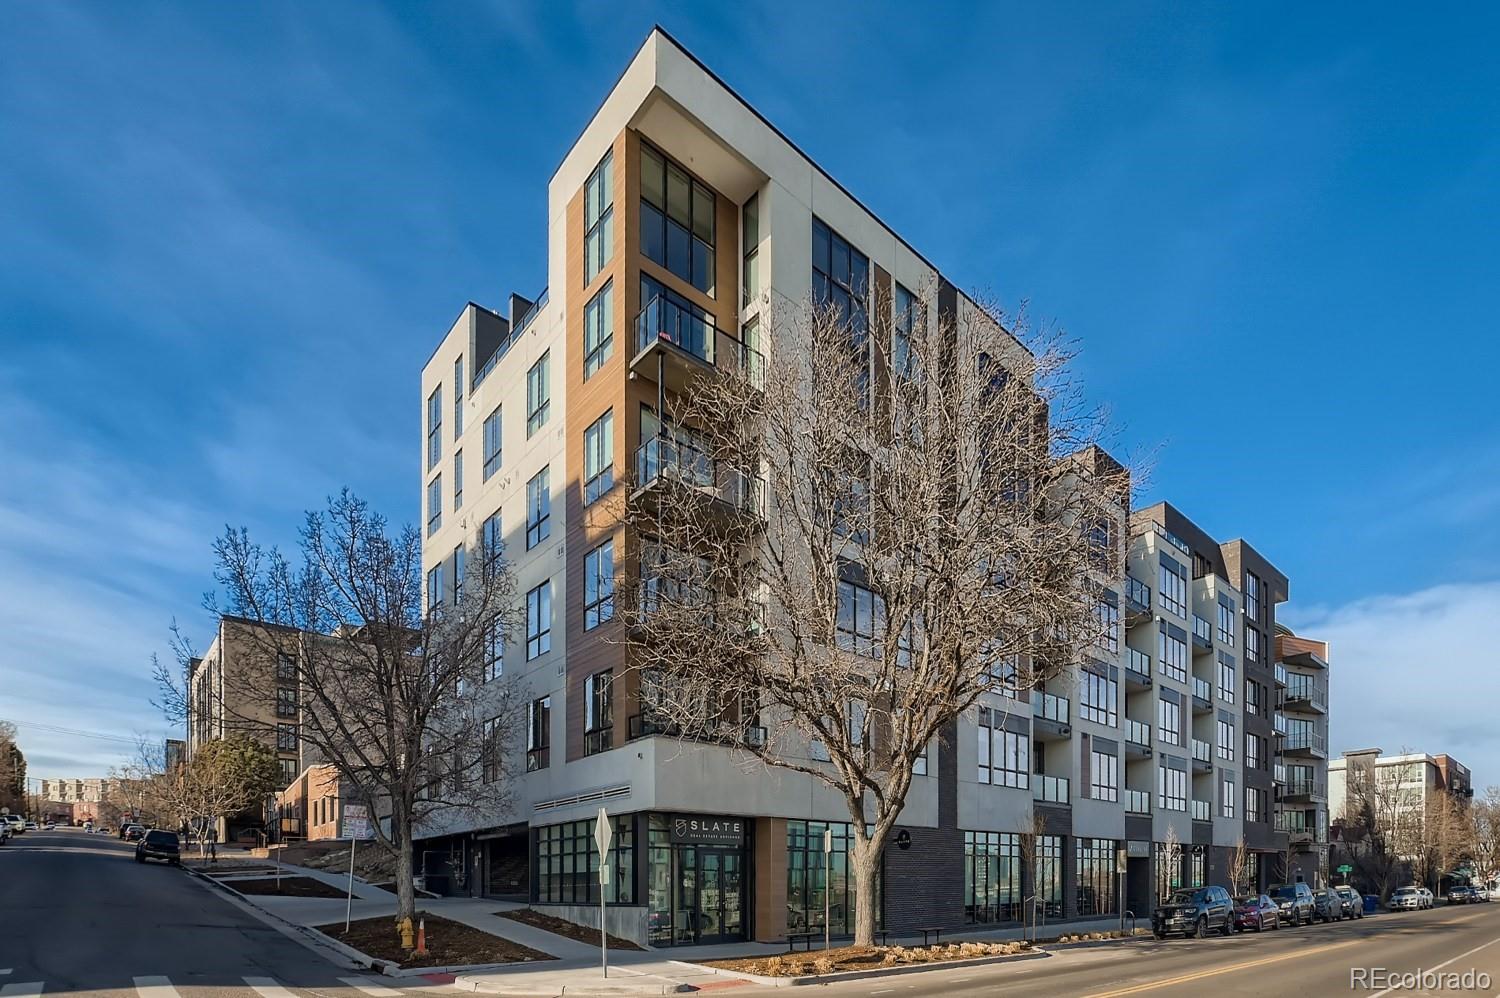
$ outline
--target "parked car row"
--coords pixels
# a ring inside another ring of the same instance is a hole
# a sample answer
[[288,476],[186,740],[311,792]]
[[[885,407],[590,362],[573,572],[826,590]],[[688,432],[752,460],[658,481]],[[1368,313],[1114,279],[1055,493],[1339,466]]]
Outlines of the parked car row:
[[1178,890],[1164,904],[1157,906],[1152,915],[1152,932],[1159,939],[1178,932],[1189,938],[1201,938],[1214,931],[1226,936],[1235,931],[1262,931],[1309,924],[1316,921],[1328,922],[1364,916],[1363,898],[1350,886],[1314,890],[1306,883],[1273,886],[1268,893],[1231,896],[1225,888],[1212,886]]
[[1479,888],[1469,885],[1461,885],[1450,888],[1445,899],[1448,904],[1468,904],[1486,902],[1491,900],[1490,893],[1487,889]]

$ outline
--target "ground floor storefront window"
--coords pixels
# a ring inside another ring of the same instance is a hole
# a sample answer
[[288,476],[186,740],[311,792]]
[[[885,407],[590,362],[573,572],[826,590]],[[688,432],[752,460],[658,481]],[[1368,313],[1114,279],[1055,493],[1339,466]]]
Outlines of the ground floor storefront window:
[[[598,853],[594,841],[595,819],[587,819],[537,828],[536,833],[536,900],[540,903],[599,904]],[[610,882],[605,889],[605,900],[610,903],[629,904],[633,902],[634,854],[634,821],[632,815],[615,818],[614,836],[610,853]]]
[[[853,934],[856,902],[855,883],[849,861],[852,844],[852,826],[848,823],[792,820],[787,822],[787,932],[811,932],[824,930],[825,903],[829,929],[833,935]],[[827,878],[825,882],[824,830],[832,831],[832,852],[827,858]],[[879,885],[877,881],[876,914],[878,925],[880,920]]]
[[1116,911],[1115,887],[1116,879],[1116,857],[1117,841],[1110,839],[1078,838],[1076,842],[1077,872],[1077,915],[1084,916],[1108,914]]
[[1010,833],[964,832],[965,866],[965,918],[967,922],[978,923],[1020,920],[1022,900],[1020,836]]
[[648,936],[653,945],[684,945],[738,941],[747,938],[746,888],[749,881],[747,819],[658,814],[648,816],[647,882]]
[[1189,886],[1195,888],[1204,886],[1206,882],[1206,847],[1195,847],[1190,856],[1189,869],[1190,873]]
[[1047,836],[1038,836],[1033,890],[1037,897],[1045,917],[1051,919],[1063,918],[1064,912],[1064,838],[1060,836]]

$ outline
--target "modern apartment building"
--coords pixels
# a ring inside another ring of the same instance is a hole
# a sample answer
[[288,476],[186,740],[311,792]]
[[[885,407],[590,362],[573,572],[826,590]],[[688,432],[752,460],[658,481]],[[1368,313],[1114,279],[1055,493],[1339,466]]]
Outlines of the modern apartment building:
[[[202,656],[191,661],[187,681],[188,707],[185,758],[189,762],[197,750],[208,741],[241,735],[257,739],[275,752],[281,769],[281,788],[285,788],[305,769],[299,730],[302,707],[295,662],[288,660],[269,661],[265,643],[256,639],[256,630],[266,626],[241,617],[221,614],[214,637]],[[242,832],[264,826],[264,808],[252,808],[236,818],[220,820],[219,834],[222,840],[233,839]]]
[[40,781],[40,796],[45,800],[63,803],[98,803],[105,800],[114,789],[117,782],[109,778],[74,778],[72,779],[44,779]]
[[[936,310],[966,308],[966,298],[931,264],[665,32],[653,30],[548,183],[548,287],[531,296],[511,295],[505,314],[468,303],[422,369],[420,462],[428,604],[446,602],[464,579],[470,549],[502,543],[525,599],[526,627],[498,649],[490,671],[524,687],[528,720],[506,749],[517,763],[510,809],[429,828],[418,852],[455,873],[445,887],[457,893],[523,896],[570,919],[597,924],[599,896],[592,833],[601,806],[615,821],[614,869],[605,893],[611,930],[657,946],[775,938],[824,924],[823,833],[832,831],[828,909],[834,934],[849,930],[853,916],[846,806],[822,784],[792,771],[747,772],[726,748],[686,744],[656,731],[642,714],[626,638],[613,618],[616,570],[643,541],[622,526],[612,494],[651,487],[682,432],[663,425],[661,398],[684,389],[691,373],[755,363],[764,308],[823,294],[865,310],[911,299],[910,289],[934,288]],[[1133,516],[1127,569],[1100,580],[1099,613],[1109,632],[1071,673],[1039,690],[987,697],[931,748],[884,858],[880,915],[886,928],[1016,921],[1032,895],[1049,920],[1146,911],[1161,886],[1221,879],[1242,832],[1255,853],[1254,876],[1264,885],[1285,839],[1274,827],[1275,605],[1286,598],[1287,580],[1242,540],[1219,545],[1165,504]],[[710,471],[702,484],[712,499],[733,507],[738,497]],[[1173,838],[1184,847],[1169,874],[1162,845]],[[1023,862],[1023,841],[1039,822],[1036,856]],[[481,714],[493,693],[468,691]],[[1128,866],[1123,900],[1117,863]]]
[[1419,752],[1385,756],[1379,748],[1349,750],[1328,765],[1328,813],[1336,820],[1346,818],[1350,784],[1381,787],[1386,806],[1408,810],[1421,814],[1435,795],[1446,793],[1464,805],[1474,796],[1471,773],[1467,767],[1446,754],[1434,756]]
[[1274,640],[1276,679],[1280,691],[1277,724],[1286,730],[1277,734],[1280,750],[1275,775],[1279,790],[1276,806],[1277,827],[1288,835],[1288,856],[1292,874],[1314,883],[1318,874],[1329,875],[1329,770],[1328,753],[1329,668],[1327,643],[1295,635],[1286,625],[1277,624]]

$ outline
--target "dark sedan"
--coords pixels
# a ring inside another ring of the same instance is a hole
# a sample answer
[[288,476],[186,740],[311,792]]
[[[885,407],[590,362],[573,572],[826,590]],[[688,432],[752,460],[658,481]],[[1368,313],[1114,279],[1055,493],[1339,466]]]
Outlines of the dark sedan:
[[1364,904],[1362,895],[1351,886],[1346,885],[1333,888],[1343,902],[1344,916],[1348,918],[1364,918]]
[[161,860],[175,866],[180,865],[180,848],[177,834],[173,832],[153,829],[145,832],[138,842],[135,851],[135,861],[142,863],[149,859]]
[[1344,902],[1341,896],[1332,889],[1317,889],[1313,893],[1315,918],[1324,922],[1329,922],[1344,919]]
[[1474,887],[1466,885],[1461,885],[1450,888],[1446,896],[1447,904],[1463,904],[1476,903],[1480,900]]
[[1235,897],[1234,902],[1234,926],[1237,931],[1252,929],[1258,932],[1267,928],[1280,929],[1280,907],[1265,894]]

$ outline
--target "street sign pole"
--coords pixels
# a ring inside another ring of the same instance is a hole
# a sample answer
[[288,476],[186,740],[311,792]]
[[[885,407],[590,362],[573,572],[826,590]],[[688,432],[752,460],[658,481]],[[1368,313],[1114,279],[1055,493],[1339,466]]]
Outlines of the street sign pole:
[[355,852],[357,844],[357,839],[351,839],[349,876],[348,877],[348,888],[346,900],[346,917],[345,936],[349,933],[352,910],[352,886],[355,864]]
[[350,860],[346,901],[346,936],[349,930],[352,910],[353,884],[357,843],[358,839],[371,837],[367,805],[345,804],[343,808],[343,837],[348,838],[350,842]]
[[825,950],[831,949],[830,911],[832,833],[830,828],[825,828],[824,837],[825,874],[823,889],[825,900]]
[[600,913],[600,931],[602,976],[607,979],[608,971],[605,889],[609,882],[609,871],[608,856],[612,835],[612,828],[605,809],[600,807],[596,822],[595,839],[599,855]]
[[1117,901],[1120,913],[1120,932],[1124,933],[1126,925],[1126,915],[1125,894],[1126,888],[1127,854],[1126,850],[1123,846],[1118,848],[1116,857],[1117,861],[1118,888]]

